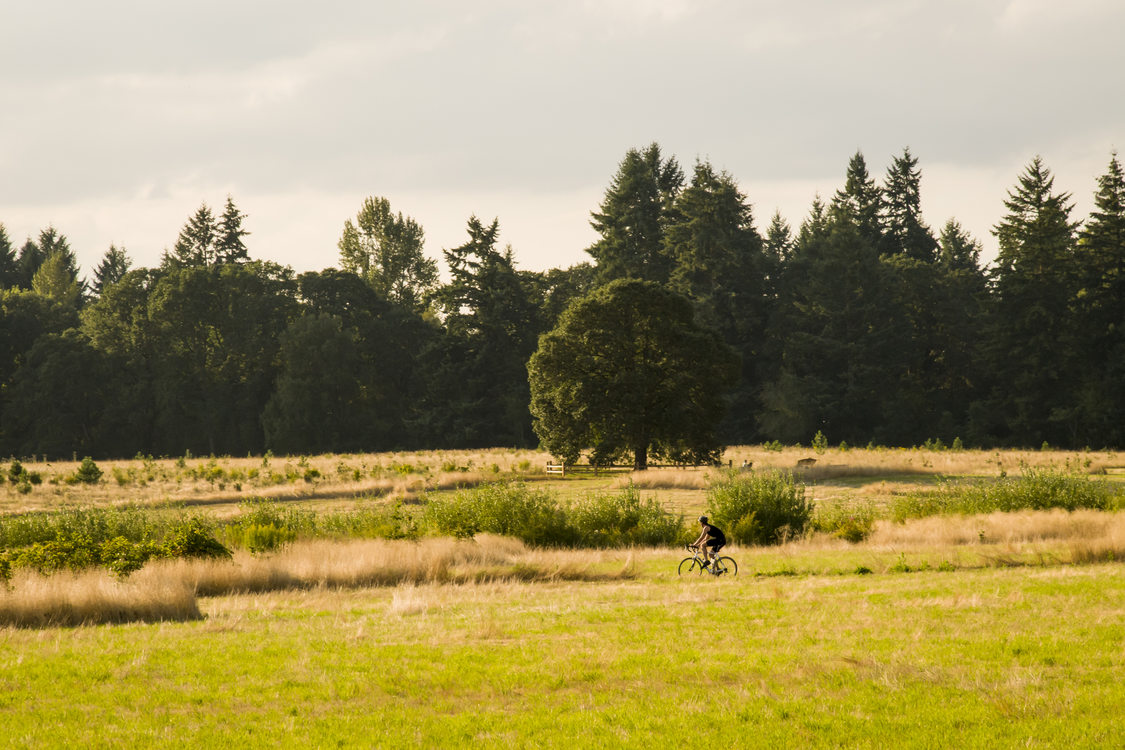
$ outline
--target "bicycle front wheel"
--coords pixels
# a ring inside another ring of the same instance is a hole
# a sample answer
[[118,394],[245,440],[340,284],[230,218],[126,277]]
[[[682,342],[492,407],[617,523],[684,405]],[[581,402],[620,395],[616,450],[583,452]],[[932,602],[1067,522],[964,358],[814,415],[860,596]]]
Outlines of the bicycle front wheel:
[[725,557],[719,557],[716,562],[717,568],[721,571],[721,575],[728,576],[737,576],[738,572],[738,567],[737,563],[733,558],[724,556]]
[[703,568],[698,563],[698,559],[691,557],[683,559],[680,563],[678,569],[678,574],[681,575],[693,574],[698,575],[702,573]]

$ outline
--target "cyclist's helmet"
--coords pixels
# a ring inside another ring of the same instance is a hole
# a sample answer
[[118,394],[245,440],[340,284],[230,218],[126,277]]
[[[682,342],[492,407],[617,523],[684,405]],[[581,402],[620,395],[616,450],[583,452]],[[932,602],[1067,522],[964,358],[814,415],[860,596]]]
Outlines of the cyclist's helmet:
[[698,520],[700,524],[704,524],[708,523],[708,517],[706,516],[700,516]]

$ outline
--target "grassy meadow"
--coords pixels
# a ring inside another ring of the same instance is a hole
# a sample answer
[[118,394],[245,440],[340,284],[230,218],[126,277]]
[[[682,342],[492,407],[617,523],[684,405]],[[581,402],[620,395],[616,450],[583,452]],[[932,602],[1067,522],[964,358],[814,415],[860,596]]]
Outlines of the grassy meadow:
[[[18,568],[0,590],[0,742],[7,747],[241,746],[432,747],[674,746],[692,740],[746,747],[1105,747],[1125,744],[1119,715],[1125,692],[1125,554],[1125,513],[1088,508],[935,513],[933,501],[961,481],[986,489],[1036,468],[1079,475],[1121,493],[1125,458],[1106,452],[780,449],[732,447],[725,458],[735,467],[752,461],[754,472],[794,468],[801,458],[817,459],[799,473],[819,515],[857,514],[868,521],[861,541],[849,542],[823,524],[780,545],[728,547],[741,566],[738,578],[677,577],[675,547],[542,548],[507,537],[299,538],[263,553],[235,547],[231,559],[158,559],[123,578],[95,569],[42,574]],[[716,470],[675,468],[547,477],[545,455],[528,450],[350,456],[152,459],[101,463],[102,479],[92,484],[71,481],[79,464],[22,463],[41,477],[29,492],[0,488],[0,524],[63,508],[138,509],[153,516],[199,512],[220,521],[239,518],[252,498],[320,514],[357,514],[390,507],[421,515],[429,503],[498,480],[515,480],[569,502],[630,487],[689,520],[706,508]],[[895,518],[900,508],[922,508],[926,515]]]

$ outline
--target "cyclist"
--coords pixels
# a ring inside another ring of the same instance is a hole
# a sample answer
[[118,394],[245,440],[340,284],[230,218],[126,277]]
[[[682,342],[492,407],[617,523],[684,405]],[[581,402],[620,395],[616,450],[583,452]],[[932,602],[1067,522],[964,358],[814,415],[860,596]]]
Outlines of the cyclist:
[[707,557],[703,567],[708,566],[715,558],[718,552],[727,542],[724,532],[716,526],[710,523],[707,516],[700,516],[698,520],[702,528],[700,535],[691,546],[704,551]]

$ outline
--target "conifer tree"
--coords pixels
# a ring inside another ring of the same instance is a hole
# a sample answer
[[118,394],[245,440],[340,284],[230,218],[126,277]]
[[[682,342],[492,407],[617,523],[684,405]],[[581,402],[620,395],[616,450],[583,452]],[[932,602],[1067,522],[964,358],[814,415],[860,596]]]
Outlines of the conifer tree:
[[883,203],[882,192],[869,174],[863,154],[857,151],[850,161],[847,169],[845,186],[836,192],[831,205],[831,217],[835,222],[845,221],[855,226],[861,238],[874,250],[880,249],[883,243],[882,234],[879,218]]
[[1076,303],[1078,316],[1077,329],[1081,334],[1080,358],[1084,365],[1079,395],[1083,426],[1087,430],[1086,442],[1099,445],[1125,445],[1125,340],[1125,175],[1115,152],[1105,174],[1100,177],[1094,199],[1095,207],[1080,234],[1076,253],[1080,274]]
[[232,198],[228,194],[223,213],[214,227],[214,261],[219,264],[244,262],[249,260],[248,251],[242,239],[250,233],[242,228],[242,223],[246,216],[234,204]]
[[212,265],[215,261],[215,244],[218,231],[212,210],[203,202],[181,230],[171,254],[165,254],[165,264],[180,268]]
[[0,290],[16,286],[19,278],[19,272],[15,250],[8,235],[4,224],[0,221]]
[[591,225],[601,238],[586,250],[596,261],[602,283],[619,278],[637,278],[664,283],[668,281],[673,264],[665,249],[664,234],[670,209],[683,184],[684,178],[682,171],[673,157],[663,158],[658,144],[654,143],[643,150],[630,149],[621,163],[598,210],[592,213]]
[[951,269],[970,271],[978,271],[980,267],[981,244],[965,231],[958,221],[950,218],[943,228],[938,242],[939,250],[938,260],[944,266]]
[[99,297],[107,287],[120,280],[131,269],[131,262],[124,248],[118,248],[112,244],[94,271],[93,291]]
[[72,309],[78,309],[82,296],[81,287],[64,253],[56,251],[50,254],[39,267],[32,281],[32,291],[43,296],[50,298]]
[[888,170],[883,188],[880,214],[884,236],[884,253],[890,255],[899,254],[925,262],[932,262],[937,258],[938,244],[929,228],[922,219],[920,203],[920,172],[917,166],[917,159],[911,155],[909,149],[904,149],[902,156],[895,158]]
[[1070,219],[1072,204],[1068,193],[1054,193],[1053,177],[1038,155],[1022,174],[1005,203],[1008,212],[994,228],[1000,249],[992,274],[996,300],[996,315],[990,338],[992,371],[998,379],[991,398],[997,438],[1039,445],[1043,440],[1055,445],[1074,445],[1080,441],[1072,387],[1076,381],[1075,332],[1072,305],[1077,289],[1074,244],[1075,225]]

